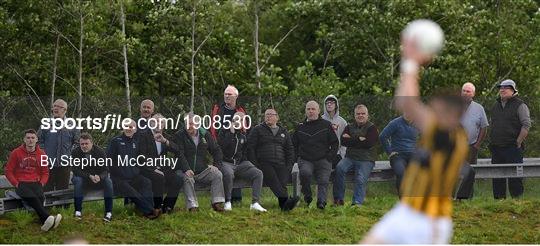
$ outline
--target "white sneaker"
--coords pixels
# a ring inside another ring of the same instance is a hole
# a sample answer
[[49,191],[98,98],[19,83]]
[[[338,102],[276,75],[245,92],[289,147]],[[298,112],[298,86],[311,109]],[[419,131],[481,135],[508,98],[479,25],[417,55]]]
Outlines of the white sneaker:
[[82,219],[82,213],[79,211],[75,211],[75,215],[74,213],[75,219],[80,220]]
[[250,210],[254,210],[260,212],[267,212],[267,210],[261,206],[258,202],[256,202],[252,204],[251,203]]
[[56,228],[59,226],[61,219],[62,221],[62,216],[61,214],[57,214],[54,221],[54,228]]
[[231,202],[225,202],[224,205],[224,210],[227,211],[232,211],[232,206]]
[[47,231],[48,231],[54,226],[55,218],[54,216],[49,216],[46,220],[41,227],[41,230],[46,232]]

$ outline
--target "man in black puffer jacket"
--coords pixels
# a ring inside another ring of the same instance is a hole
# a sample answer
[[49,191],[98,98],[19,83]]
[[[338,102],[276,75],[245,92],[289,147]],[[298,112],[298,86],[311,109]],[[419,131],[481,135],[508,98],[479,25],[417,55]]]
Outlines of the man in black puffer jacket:
[[324,209],[326,205],[327,189],[332,169],[332,165],[330,161],[334,158],[337,153],[338,144],[338,140],[330,123],[320,118],[320,109],[318,103],[314,101],[309,101],[306,105],[305,111],[306,113],[306,120],[298,125],[296,130],[293,135],[293,143],[295,147],[295,152],[297,155],[300,174],[300,180],[304,197],[304,201],[309,205],[313,199],[310,185],[313,173],[317,182],[317,208]]
[[298,201],[298,197],[289,198],[287,187],[289,180],[292,166],[295,160],[294,149],[291,138],[287,130],[283,127],[277,124],[279,118],[275,109],[267,109],[265,112],[265,122],[253,127],[248,137],[248,158],[253,163],[263,172],[264,183],[269,187],[278,199],[280,208],[284,211],[292,210]]
[[249,209],[260,212],[264,212],[268,211],[259,204],[263,181],[263,175],[262,171],[255,167],[251,162],[247,160],[247,138],[245,134],[245,129],[242,128],[245,114],[241,112],[236,112],[233,117],[233,126],[229,129],[222,129],[219,133],[217,139],[223,154],[223,160],[222,164],[219,168],[223,175],[223,183],[225,194],[225,200],[224,209],[228,211],[232,210],[231,198],[233,187],[233,182],[235,177],[242,179],[251,181],[252,187],[252,203]]

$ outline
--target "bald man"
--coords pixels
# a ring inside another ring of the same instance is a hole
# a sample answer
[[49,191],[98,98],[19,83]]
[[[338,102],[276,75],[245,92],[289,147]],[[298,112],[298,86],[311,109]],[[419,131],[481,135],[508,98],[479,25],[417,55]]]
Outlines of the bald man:
[[148,120],[153,116],[155,109],[155,105],[153,101],[149,99],[146,99],[141,102],[140,107],[140,116],[141,116],[138,120],[137,124],[138,130],[137,135],[145,133],[151,133],[151,130],[147,127],[148,125]]
[[312,201],[311,181],[314,174],[317,184],[317,208],[324,209],[326,205],[327,195],[327,189],[332,169],[332,165],[331,161],[337,153],[338,147],[338,140],[330,122],[320,118],[320,107],[318,103],[314,101],[310,101],[306,104],[305,111],[306,119],[298,125],[293,135],[292,140],[296,151],[295,151],[300,172],[300,180],[305,201],[308,206]]
[[[76,129],[69,129],[65,128],[53,132],[49,129],[40,129],[38,132],[38,138],[40,147],[45,150],[46,155],[48,156],[49,160],[55,160],[55,161],[48,161],[54,165],[50,171],[49,179],[43,191],[45,191],[68,189],[70,174],[70,167],[66,166],[59,166],[62,156],[70,156],[72,150],[78,147],[80,134],[80,130]],[[61,99],[57,99],[53,104],[51,110],[53,118],[65,119],[68,107],[67,103]]]

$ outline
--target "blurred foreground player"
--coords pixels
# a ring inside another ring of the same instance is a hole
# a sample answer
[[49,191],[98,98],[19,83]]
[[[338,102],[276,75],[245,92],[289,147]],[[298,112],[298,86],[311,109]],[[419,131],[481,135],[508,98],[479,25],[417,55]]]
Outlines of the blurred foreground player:
[[395,96],[398,109],[411,117],[412,121],[416,123],[421,133],[421,137],[416,150],[405,172],[401,186],[401,192],[402,196],[400,202],[379,221],[368,233],[362,242],[368,244],[380,244],[384,243],[397,244],[409,243],[418,244],[448,244],[452,235],[452,193],[462,165],[466,160],[468,153],[467,135],[460,125],[460,120],[465,104],[458,94],[447,93],[433,96],[427,105],[423,104],[419,97],[419,73],[420,65],[425,64],[431,60],[432,56],[421,52],[420,48],[412,40],[405,37],[402,41],[402,55],[401,80]]

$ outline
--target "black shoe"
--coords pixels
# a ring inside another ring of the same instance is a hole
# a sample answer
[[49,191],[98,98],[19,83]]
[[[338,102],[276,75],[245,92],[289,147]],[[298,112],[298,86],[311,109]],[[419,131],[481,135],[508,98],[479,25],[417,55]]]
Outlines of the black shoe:
[[340,206],[344,206],[344,202],[343,200],[335,199],[334,201],[334,205],[335,207]]
[[172,213],[172,211],[173,209],[169,207],[163,207],[162,209],[162,213],[164,214],[168,214]]
[[313,200],[313,198],[311,197],[304,197],[304,201],[306,204],[306,206],[309,206]]
[[278,197],[278,202],[280,209],[284,210],[284,206],[285,202],[289,199],[286,197]]
[[320,209],[325,209],[326,203],[327,202],[318,202],[317,204],[317,208]]
[[299,198],[297,197],[289,197],[285,202],[282,208],[282,211],[289,211],[293,209],[294,209],[297,204],[299,200]]

